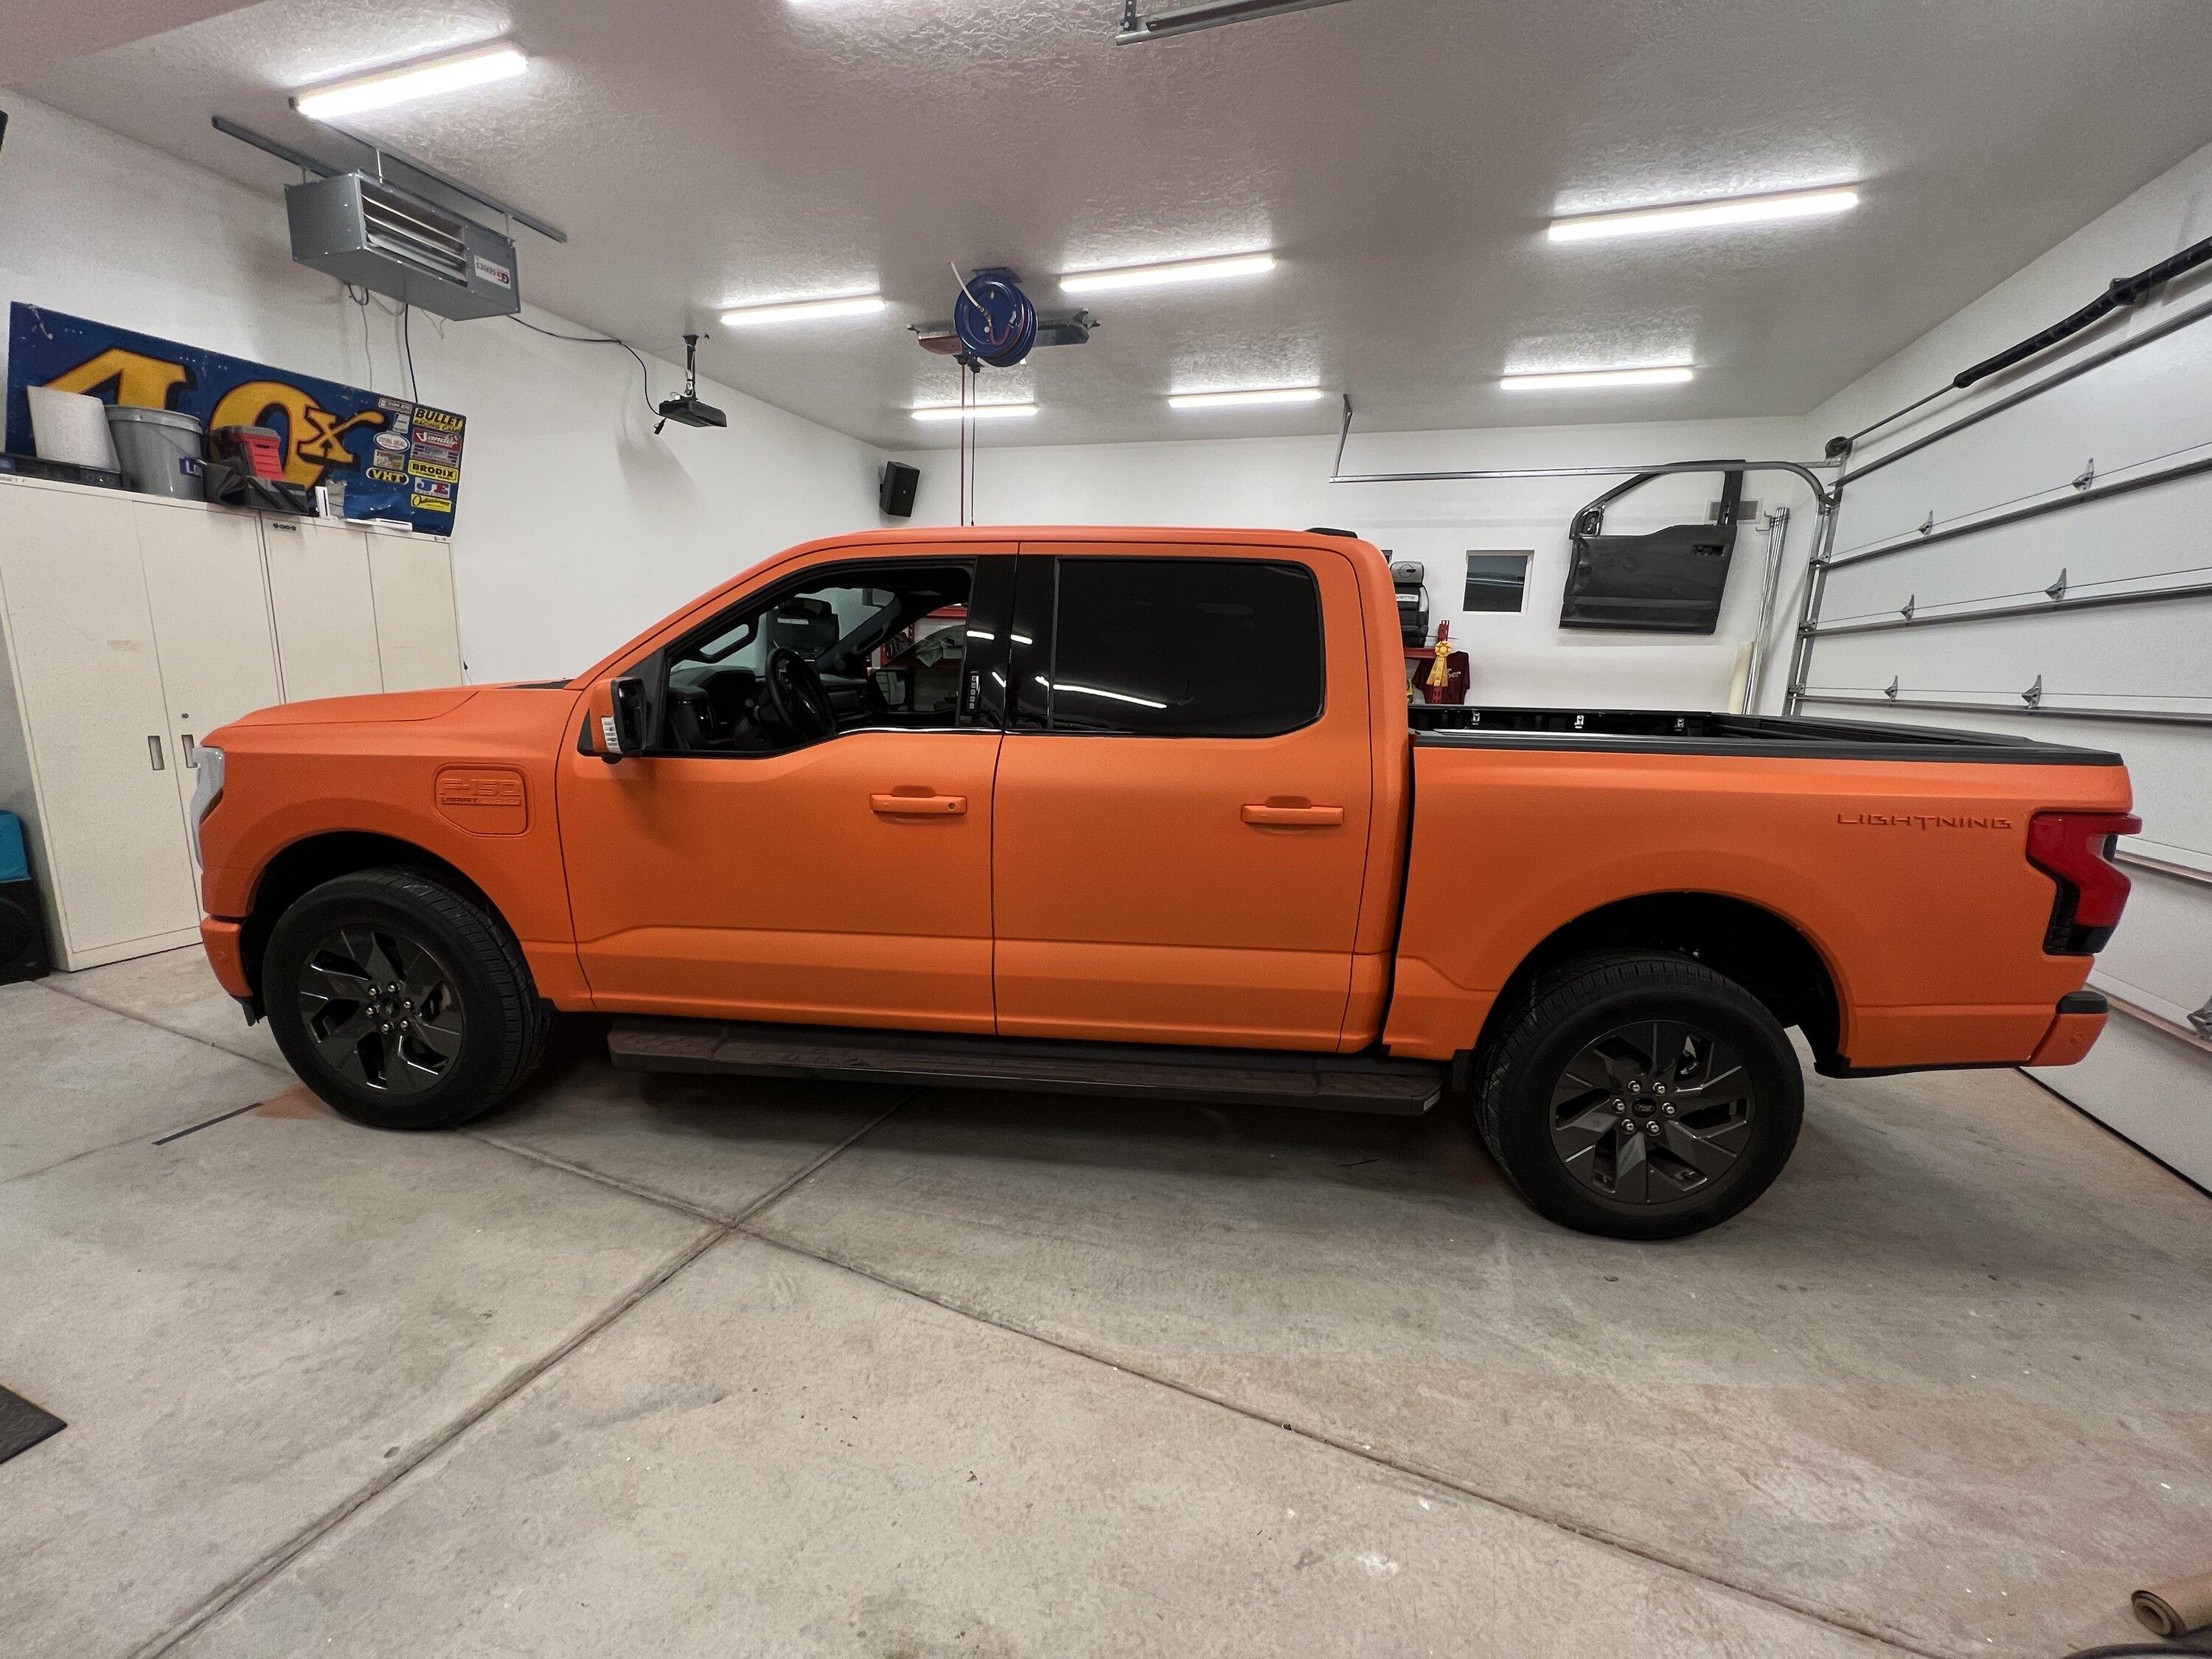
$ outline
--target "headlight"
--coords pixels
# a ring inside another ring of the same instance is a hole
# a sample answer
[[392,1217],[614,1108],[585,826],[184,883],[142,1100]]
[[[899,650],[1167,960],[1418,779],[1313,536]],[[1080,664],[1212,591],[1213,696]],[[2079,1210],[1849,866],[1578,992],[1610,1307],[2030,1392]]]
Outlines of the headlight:
[[197,781],[191,811],[191,829],[195,858],[204,864],[200,847],[201,828],[206,816],[218,802],[222,795],[225,773],[224,751],[202,744],[196,749]]

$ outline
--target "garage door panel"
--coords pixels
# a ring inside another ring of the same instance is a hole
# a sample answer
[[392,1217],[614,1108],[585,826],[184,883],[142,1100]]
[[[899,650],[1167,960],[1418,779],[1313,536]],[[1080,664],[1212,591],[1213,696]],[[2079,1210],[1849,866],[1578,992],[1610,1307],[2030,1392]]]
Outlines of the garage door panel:
[[[1911,534],[1932,510],[1940,522],[1989,512],[1997,504],[2063,487],[2094,459],[2100,477],[2164,456],[2162,465],[2189,459],[2176,450],[2212,443],[2212,410],[2204,405],[2200,389],[2212,375],[2212,330],[2184,329],[1972,426],[1851,485],[1838,545],[1844,550]],[[1937,428],[1977,406],[1972,399],[1944,403],[1932,419],[1903,424],[1868,445],[1859,459],[1862,465]],[[1985,404],[2017,388],[1999,378],[1978,401]],[[2123,337],[2118,332],[2094,337],[2084,350],[2100,349]],[[2132,324],[2136,330],[2153,325],[2156,315],[2144,313]]]
[[[2024,690],[2040,676],[2049,701],[2100,707],[2169,707],[2175,712],[2211,712],[2203,651],[2180,647],[2179,637],[2212,630],[2212,595],[2162,604],[2161,635],[2147,635],[2142,609],[2121,607],[2000,618],[1944,627],[1840,635],[1819,643],[1809,684],[1885,687],[1894,674],[1907,695],[1965,691],[1999,697]],[[2172,648],[2151,647],[2153,636],[2173,640]]]
[[2134,889],[2119,928],[2096,963],[2099,981],[2112,981],[2117,993],[2177,1024],[2186,1023],[2189,1014],[2212,1003],[2212,956],[2204,946],[2212,933],[2212,887],[2135,865],[2128,868]]
[[[1894,613],[1911,598],[1919,610],[1946,604],[1968,608],[2033,598],[2063,571],[2070,594],[2212,580],[2212,540],[2188,528],[2212,520],[2212,473],[2092,502],[1917,550],[1832,570],[1822,605],[1823,621],[1838,622],[1859,615]],[[1856,514],[1856,492],[1848,494],[1847,514]],[[2194,568],[2194,576],[2166,574]]]

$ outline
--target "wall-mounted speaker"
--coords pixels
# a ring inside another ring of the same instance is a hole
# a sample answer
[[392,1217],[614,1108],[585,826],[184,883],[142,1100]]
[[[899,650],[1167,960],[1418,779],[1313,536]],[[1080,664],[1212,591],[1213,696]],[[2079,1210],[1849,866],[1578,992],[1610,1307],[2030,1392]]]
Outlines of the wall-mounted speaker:
[[879,484],[879,503],[882,513],[888,516],[909,518],[913,513],[920,477],[919,468],[896,462],[889,462],[883,466]]
[[51,969],[41,898],[35,882],[29,878],[20,823],[13,813],[0,811],[0,984],[44,977]]

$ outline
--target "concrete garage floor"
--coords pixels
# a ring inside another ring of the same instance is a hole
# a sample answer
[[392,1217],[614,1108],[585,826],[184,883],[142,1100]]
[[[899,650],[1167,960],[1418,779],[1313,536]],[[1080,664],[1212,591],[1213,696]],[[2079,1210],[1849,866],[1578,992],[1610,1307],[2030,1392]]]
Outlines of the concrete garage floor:
[[1034,1097],[704,1082],[612,1073],[581,1030],[526,1097],[471,1133],[407,1137],[358,1130],[313,1108],[188,952],[0,990],[0,1379],[71,1425],[0,1468],[0,1650],[27,1655],[2042,1655],[2130,1636],[2129,1589],[2212,1565],[2212,1216],[2203,1197],[2014,1073],[1814,1085],[1794,1167],[1749,1214],[1701,1239],[1642,1248],[1583,1238],[1542,1224],[1516,1203],[1460,1126]]

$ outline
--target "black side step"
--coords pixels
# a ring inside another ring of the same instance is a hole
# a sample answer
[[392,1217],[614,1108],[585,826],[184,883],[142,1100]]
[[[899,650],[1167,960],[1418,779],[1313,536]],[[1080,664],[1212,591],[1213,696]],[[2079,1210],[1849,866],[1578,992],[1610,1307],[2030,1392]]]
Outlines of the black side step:
[[616,1066],[637,1069],[1138,1096],[1161,1095],[1223,1103],[1259,1103],[1387,1115],[1417,1115],[1433,1107],[1442,1092],[1445,1070],[1440,1064],[1356,1055],[1006,1039],[926,1033],[643,1018],[617,1019],[609,1036],[610,1055]]

